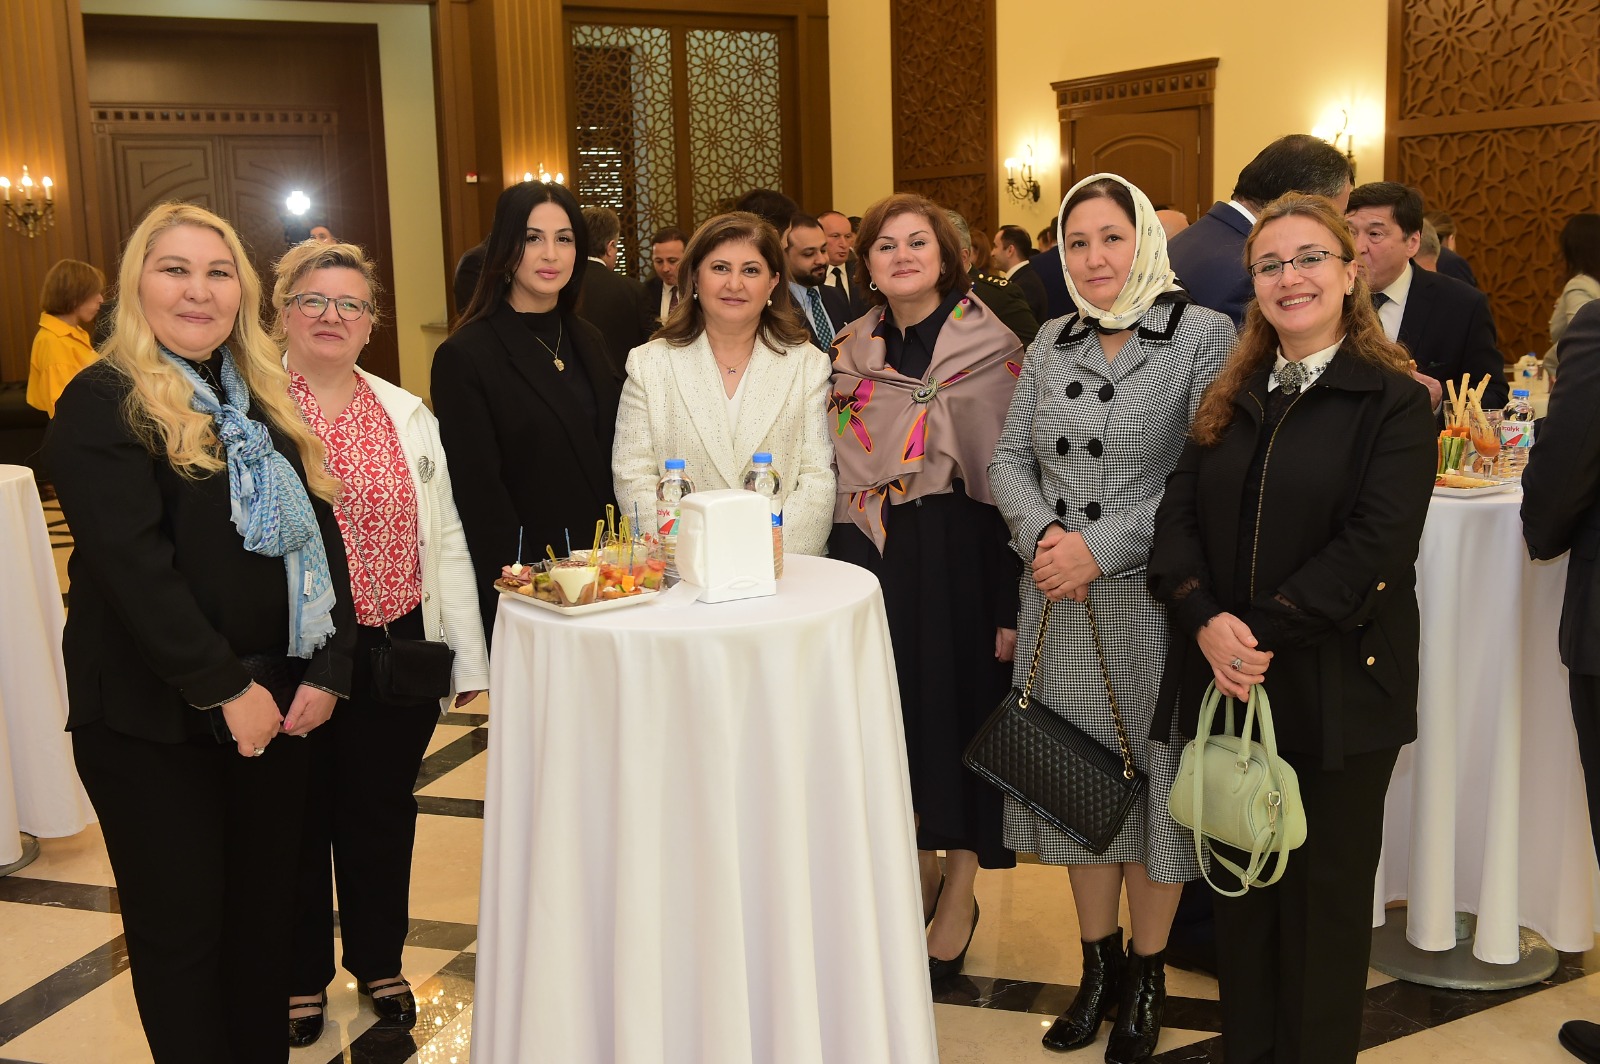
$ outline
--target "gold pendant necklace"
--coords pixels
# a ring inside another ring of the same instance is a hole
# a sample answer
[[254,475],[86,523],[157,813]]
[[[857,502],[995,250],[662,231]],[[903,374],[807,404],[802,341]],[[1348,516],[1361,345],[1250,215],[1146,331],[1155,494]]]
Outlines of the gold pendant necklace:
[[564,331],[564,321],[558,325],[558,334],[557,343],[554,349],[547,344],[535,332],[534,337],[552,358],[554,366],[558,372],[564,371],[565,365],[558,353]]

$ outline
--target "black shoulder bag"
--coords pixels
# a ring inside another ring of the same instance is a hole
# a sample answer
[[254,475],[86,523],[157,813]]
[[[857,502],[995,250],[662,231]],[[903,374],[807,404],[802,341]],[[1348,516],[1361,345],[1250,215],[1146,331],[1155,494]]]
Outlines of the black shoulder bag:
[[[423,639],[392,638],[386,619],[381,621],[384,632],[384,643],[371,649],[370,660],[374,692],[379,701],[392,705],[409,705],[443,699],[450,696],[454,653],[446,642]],[[354,547],[357,558],[371,585],[375,607],[381,597],[375,578],[363,555],[354,523],[345,521],[355,539]]]

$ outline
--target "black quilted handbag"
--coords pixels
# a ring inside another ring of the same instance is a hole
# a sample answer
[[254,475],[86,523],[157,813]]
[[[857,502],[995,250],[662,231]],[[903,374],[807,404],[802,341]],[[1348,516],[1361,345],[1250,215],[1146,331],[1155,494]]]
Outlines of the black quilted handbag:
[[1101,855],[1110,847],[1147,782],[1145,776],[1135,768],[1125,730],[1116,701],[1091,604],[1084,601],[1121,752],[1114,753],[1031,695],[1041,656],[1052,603],[1046,599],[1032,662],[1024,689],[1013,688],[980,729],[965,751],[964,764],[978,775],[1011,796],[1092,853]]

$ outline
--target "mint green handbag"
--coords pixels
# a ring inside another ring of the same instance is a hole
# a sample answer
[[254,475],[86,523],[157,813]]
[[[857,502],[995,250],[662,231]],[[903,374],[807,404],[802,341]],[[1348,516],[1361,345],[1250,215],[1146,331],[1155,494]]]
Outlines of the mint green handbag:
[[[1212,682],[1203,696],[1195,739],[1186,744],[1167,804],[1175,822],[1193,831],[1197,858],[1205,869],[1206,855],[1238,876],[1242,885],[1238,892],[1222,889],[1203,872],[1212,888],[1225,896],[1240,897],[1252,887],[1268,887],[1282,878],[1290,851],[1304,843],[1308,829],[1295,770],[1278,756],[1268,696],[1260,685],[1251,686],[1241,733],[1234,733],[1234,698],[1227,698],[1223,733],[1210,734],[1221,693]],[[1213,841],[1250,853],[1244,868],[1213,851]],[[1276,866],[1269,878],[1262,878],[1268,862],[1276,854]],[[1252,723],[1259,732],[1260,742],[1251,741]]]

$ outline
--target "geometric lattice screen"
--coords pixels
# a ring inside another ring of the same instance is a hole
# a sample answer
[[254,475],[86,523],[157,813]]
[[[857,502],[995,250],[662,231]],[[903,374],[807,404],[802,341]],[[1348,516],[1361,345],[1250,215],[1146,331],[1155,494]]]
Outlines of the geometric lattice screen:
[[651,234],[666,225],[677,225],[688,231],[753,187],[784,189],[783,34],[778,30],[727,29],[685,25],[622,25],[570,23],[577,170],[572,187],[583,206],[611,206],[621,217],[623,238],[618,268],[643,277]]

